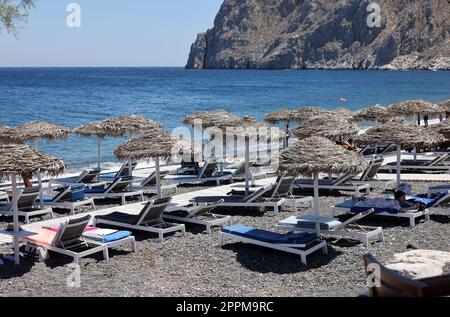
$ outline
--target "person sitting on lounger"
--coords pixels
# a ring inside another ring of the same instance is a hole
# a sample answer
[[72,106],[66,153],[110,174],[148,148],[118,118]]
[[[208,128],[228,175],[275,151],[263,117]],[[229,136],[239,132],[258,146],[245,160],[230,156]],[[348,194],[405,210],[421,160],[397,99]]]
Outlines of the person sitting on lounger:
[[356,151],[357,149],[357,147],[355,143],[354,145],[353,139],[349,139],[348,141],[342,144],[343,148],[344,148],[351,151]]
[[422,205],[418,202],[417,202],[413,204],[407,202],[405,192],[401,191],[397,191],[395,194],[395,199],[398,203],[398,208],[395,209],[397,209],[401,212],[405,212],[411,210],[415,210],[417,209]]

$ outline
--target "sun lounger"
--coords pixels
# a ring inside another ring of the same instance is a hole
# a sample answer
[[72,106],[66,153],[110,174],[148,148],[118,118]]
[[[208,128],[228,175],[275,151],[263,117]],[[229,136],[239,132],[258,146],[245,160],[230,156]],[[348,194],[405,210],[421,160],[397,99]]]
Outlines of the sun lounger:
[[172,184],[202,184],[208,182],[215,182],[218,186],[224,181],[228,181],[232,182],[232,174],[226,174],[222,175],[218,172],[216,172],[217,167],[217,163],[205,163],[200,172],[196,175],[185,175],[181,174],[173,175],[168,175],[164,177],[164,181],[165,180]]
[[133,178],[129,176],[125,177],[120,177],[113,181],[108,187],[104,188],[98,188],[86,189],[85,193],[87,197],[98,198],[121,198],[121,204],[124,205],[126,204],[126,198],[129,197],[139,196],[141,201],[144,201],[144,194],[142,190],[129,190],[125,189],[133,182]]
[[319,221],[322,235],[340,239],[342,238],[362,242],[364,246],[368,248],[371,241],[379,241],[384,242],[383,228],[379,227],[364,226],[355,224],[355,222],[368,216],[373,213],[373,209],[366,212],[357,214],[345,222],[342,222],[332,217],[318,217],[313,215],[297,217],[294,216],[278,222],[278,224],[275,228],[277,232],[282,231],[303,232],[316,233],[316,225]]
[[275,185],[269,185],[264,187],[263,187],[258,190],[247,196],[243,195],[215,196],[207,196],[201,197],[201,196],[193,198],[191,202],[199,205],[216,202],[223,199],[223,203],[220,204],[220,207],[226,207],[259,208],[273,208],[275,214],[278,214],[285,202],[285,198],[266,198],[263,196],[272,190]]
[[219,245],[223,246],[226,239],[260,246],[294,254],[301,256],[301,262],[305,265],[307,265],[307,256],[321,249],[324,254],[328,253],[326,242],[317,238],[316,234],[307,233],[297,234],[281,234],[263,230],[259,230],[254,228],[242,225],[234,225],[232,226],[223,228],[219,234]]
[[173,232],[181,231],[184,237],[185,233],[185,228],[184,224],[178,224],[168,223],[164,221],[162,216],[164,212],[171,200],[171,198],[164,198],[148,202],[144,207],[139,214],[130,214],[119,212],[114,212],[106,215],[96,216],[95,219],[95,225],[101,224],[106,225],[134,230],[154,233],[158,234],[160,242],[162,242],[165,234]]
[[189,223],[201,225],[206,227],[206,231],[209,235],[211,232],[211,227],[215,226],[232,225],[232,220],[230,216],[213,214],[212,211],[222,203],[223,203],[223,200],[220,200],[214,203],[177,210],[164,212],[163,217],[165,219],[177,222]]
[[9,197],[9,196],[6,192],[0,191],[0,200],[4,200],[8,203],[10,202]]
[[441,297],[450,296],[450,275],[434,277],[416,280],[410,279],[392,270],[388,269],[379,262],[371,255],[369,254],[364,256],[364,264],[367,277],[369,278],[375,275],[379,277],[379,285],[375,285],[378,283],[373,283],[373,287],[368,288],[370,297]]
[[44,205],[46,205],[54,208],[69,209],[71,215],[75,214],[75,208],[82,206],[90,205],[93,210],[97,209],[96,208],[93,198],[89,198],[85,197],[85,192],[83,187],[74,188],[71,186],[66,186],[57,194],[53,196],[44,196]]
[[81,258],[97,253],[102,252],[104,260],[109,261],[109,256],[108,248],[111,248],[129,244],[135,253],[135,240],[131,233],[126,231],[116,232],[114,234],[106,235],[101,238],[86,235],[86,232],[91,232],[91,234],[96,231],[90,230],[86,230],[91,218],[90,214],[81,218],[73,219],[61,224],[59,228],[43,228],[37,232],[37,234],[26,237],[24,240],[45,248],[46,249],[67,256],[72,257],[74,262],[78,264]]
[[[134,177],[134,181],[139,180],[140,180],[138,183],[134,182],[132,188],[135,190],[141,190],[146,194],[156,194],[156,172],[152,172],[148,177],[144,178],[140,178]],[[176,184],[174,184],[170,185],[161,186],[161,187],[163,191],[166,190],[172,189],[176,191],[177,187]],[[164,176],[169,174],[169,171],[165,171],[160,173],[160,179]]]
[[[446,161],[449,159],[450,153],[446,153],[440,156],[439,156],[432,160],[403,160],[401,163],[401,171],[413,171],[417,173],[429,171],[434,172],[432,171],[445,172],[450,172],[450,165],[448,165]],[[397,169],[397,162],[392,162],[382,167],[381,170],[386,171],[390,173],[395,173]]]
[[[130,176],[129,166],[129,162],[123,164],[119,170],[115,173],[101,173],[100,176],[100,181],[112,181],[118,178],[119,177],[123,177],[132,176],[131,174]],[[133,172],[137,165],[137,162],[132,162],[131,169]]]
[[333,217],[340,213],[348,214],[349,213],[357,213],[366,212],[367,210],[374,209],[373,215],[405,219],[409,220],[410,227],[415,227],[416,223],[416,219],[424,217],[426,221],[430,221],[430,213],[428,209],[422,210],[413,210],[405,212],[400,212],[394,209],[381,208],[363,207],[356,207],[354,202],[351,200],[347,200],[343,202],[331,207],[333,212]]
[[384,157],[378,157],[370,160],[369,165],[359,178],[358,177],[354,177],[351,182],[355,184],[362,184],[367,183],[371,185],[371,187],[378,188],[385,190],[395,188],[396,182],[395,180],[381,180],[377,179],[377,175],[384,162]]
[[91,188],[103,186],[104,186],[108,185],[106,181],[98,181],[98,178],[100,174],[100,170],[97,169],[93,170],[84,170],[80,175],[76,177],[72,177],[57,179],[53,179],[49,181],[50,188],[52,184],[68,185],[75,184],[84,184],[86,187]]
[[[370,192],[371,185],[367,182],[354,181],[355,174],[350,173],[338,178],[330,179],[325,179],[319,180],[319,190],[332,190],[351,191],[357,194],[361,193],[361,191],[368,193]],[[312,179],[300,179],[295,181],[295,187],[301,189],[306,189],[310,190],[314,189],[314,183]]]
[[[235,180],[241,180],[245,179],[246,175],[246,166],[245,161],[239,163],[235,169],[224,169],[224,173],[227,174],[231,174],[234,181]],[[249,166],[250,166],[249,175],[250,179],[258,179],[265,178],[266,176],[266,172],[256,172],[250,167],[252,167],[254,163],[250,161]]]
[[[35,205],[37,199],[42,193],[42,189],[37,187],[30,188],[20,189],[18,198],[17,203],[19,209],[18,213],[20,217],[24,217],[27,224],[30,222],[30,217],[43,215],[50,214],[53,219],[54,215],[51,208],[40,208]],[[7,216],[13,216],[13,202],[4,204],[0,204],[0,214]]]

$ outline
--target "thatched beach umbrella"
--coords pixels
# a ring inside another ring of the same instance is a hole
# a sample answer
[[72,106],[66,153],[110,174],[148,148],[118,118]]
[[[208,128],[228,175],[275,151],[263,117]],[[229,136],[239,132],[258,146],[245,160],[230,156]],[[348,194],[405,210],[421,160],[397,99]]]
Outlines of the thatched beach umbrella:
[[[281,152],[280,156],[279,169],[281,173],[285,175],[296,176],[303,175],[308,177],[312,176],[314,180],[314,207],[317,218],[320,216],[319,191],[319,174],[323,173],[331,175],[339,175],[347,173],[360,173],[367,167],[368,163],[366,159],[356,152],[346,150],[327,139],[319,136],[314,136],[299,141],[288,149]],[[317,222],[317,234],[320,235],[320,224]]]
[[[53,141],[57,139],[63,139],[67,138],[71,134],[71,130],[61,125],[58,125],[42,121],[30,121],[25,123],[9,129],[5,137],[8,143],[22,143],[30,141],[33,143],[33,149],[38,152],[38,139],[44,139],[48,141]],[[38,182],[40,187],[42,187],[42,175],[38,173]],[[39,200],[42,208],[44,204],[42,194]],[[33,174],[23,174],[31,179]]]
[[[196,136],[196,126],[200,125],[202,130],[199,135],[203,136],[204,129],[216,127],[223,129],[228,126],[232,126],[241,120],[241,118],[227,111],[222,109],[211,111],[202,111],[191,114],[182,118],[183,123],[194,127],[194,136]],[[201,143],[203,148],[203,137],[200,138],[202,139],[194,141]],[[222,158],[223,160],[227,154],[224,151]],[[223,162],[221,165],[221,170],[223,170]],[[225,143],[225,138],[222,142]],[[202,155],[203,158],[203,152]]]
[[351,110],[344,108],[337,108],[339,109],[335,109],[332,113],[337,116],[345,120],[349,121],[353,121],[354,115],[354,114]]
[[250,138],[256,138],[257,146],[259,153],[259,140],[262,136],[264,138],[273,137],[271,128],[267,125],[259,122],[254,118],[250,116],[245,116],[244,118],[232,125],[218,127],[225,129],[227,135],[230,135],[239,137],[244,138],[245,142],[245,182],[246,194],[249,194],[250,178]]
[[[13,200],[12,198],[13,210],[14,232],[19,233],[18,207],[17,202],[18,202],[17,175],[25,175],[37,173],[40,174],[46,174],[54,176],[64,172],[65,167],[64,162],[58,159],[40,152],[35,151],[26,145],[20,144],[9,144],[7,145],[0,145],[0,178],[10,177],[12,182]],[[15,263],[19,264],[18,238],[14,235],[13,242],[15,257]]]
[[304,125],[299,127],[294,130],[294,134],[300,138],[307,138],[313,136],[321,136],[334,141],[338,140],[344,137],[348,137],[352,136],[357,135],[359,131],[359,127],[354,123],[339,117],[333,116],[328,114],[313,118],[305,123]]
[[81,136],[89,137],[93,136],[97,136],[97,157],[98,169],[101,169],[101,142],[104,137],[120,137],[127,134],[129,139],[131,138],[133,132],[144,131],[148,130],[161,129],[161,124],[155,121],[147,119],[141,116],[133,115],[122,115],[97,121],[93,121],[78,127],[72,131]]
[[449,112],[450,110],[450,100],[446,100],[448,101],[444,101],[438,104],[439,107],[445,111],[443,112]]
[[395,119],[376,127],[370,129],[356,139],[355,142],[362,145],[379,144],[393,144],[397,145],[397,186],[401,185],[401,148],[407,146],[420,147],[438,144],[445,141],[445,138],[432,130],[418,127],[416,125],[409,123],[402,119]]
[[450,139],[450,120],[445,120],[438,124],[434,125],[430,127],[431,129],[432,130],[442,135],[447,139]]
[[331,115],[334,113],[321,107],[303,107],[297,110],[296,111],[296,115],[301,119],[298,119],[302,122],[303,122],[307,121],[315,117],[320,117],[326,115]]
[[418,100],[411,100],[403,101],[399,103],[392,105],[387,108],[389,114],[396,116],[400,116],[417,115],[418,117],[418,122],[420,126],[420,115],[425,114],[439,114],[445,112],[442,108],[432,104],[432,103],[420,99]]
[[354,118],[352,118],[356,121],[366,121],[383,122],[381,123],[386,122],[392,119],[392,114],[389,114],[389,113],[386,107],[380,105],[376,105],[361,110],[354,114]]
[[56,139],[62,139],[66,138],[70,135],[71,131],[67,128],[63,126],[50,123],[42,121],[30,121],[9,130],[9,133],[7,133],[7,137],[11,143],[21,143],[29,141],[36,143],[38,139],[45,139],[49,141],[52,141]]
[[197,123],[201,123],[203,128],[214,127],[221,125],[233,124],[241,120],[241,118],[223,109],[211,111],[205,111],[197,112],[187,116],[183,117],[182,122],[185,124],[193,126]]
[[[274,124],[281,122],[283,122],[286,130],[288,129],[288,126],[290,122],[301,122],[302,120],[297,111],[295,110],[284,109],[280,109],[276,111],[266,115],[264,119],[267,122]],[[288,137],[286,133],[284,139],[285,147],[289,146],[288,145]]]
[[160,179],[160,158],[167,158],[176,155],[185,155],[185,153],[196,152],[200,150],[195,144],[183,139],[174,139],[170,133],[162,130],[149,130],[138,137],[127,141],[119,145],[114,151],[114,153],[119,160],[130,160],[151,159],[155,159],[156,185],[158,198],[162,198]]

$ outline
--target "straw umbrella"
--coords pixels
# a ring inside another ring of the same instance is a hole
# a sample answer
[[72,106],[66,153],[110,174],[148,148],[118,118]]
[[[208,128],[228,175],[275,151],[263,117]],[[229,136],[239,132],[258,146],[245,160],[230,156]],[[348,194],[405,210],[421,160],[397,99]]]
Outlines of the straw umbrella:
[[11,129],[9,126],[4,125],[0,125],[0,142],[3,142],[3,138],[7,138],[7,136]]
[[186,140],[180,139],[173,139],[171,134],[165,131],[156,129],[154,130],[150,130],[142,134],[138,137],[127,141],[119,145],[114,151],[114,153],[118,159],[125,160],[154,159],[155,161],[156,184],[157,190],[157,197],[162,198],[160,179],[160,158],[167,158],[176,155],[183,155],[191,151],[196,151],[199,149],[194,144]]
[[361,110],[354,114],[353,120],[358,121],[373,121],[377,123],[380,122],[386,122],[393,118],[392,117],[391,113],[390,115],[386,107],[380,105],[376,105]]
[[[203,136],[203,130],[208,128],[217,127],[222,127],[231,126],[235,124],[241,120],[241,118],[227,111],[222,109],[211,111],[204,111],[196,112],[190,115],[183,117],[182,120],[183,123],[194,127],[198,124],[200,124],[202,129],[201,133]],[[203,138],[200,140],[196,140],[196,142],[200,142],[202,145],[202,158],[203,156]],[[220,166],[222,173],[223,171],[223,161]],[[222,159],[225,159],[225,151],[222,156]],[[222,142],[225,143],[225,138]]]
[[419,127],[413,124],[409,123],[402,119],[395,119],[376,127],[370,129],[356,139],[355,142],[362,145],[368,145],[376,143],[379,144],[393,144],[397,145],[397,186],[401,185],[401,153],[402,147],[411,146],[418,147],[434,145],[445,141],[445,138],[432,130]]
[[[313,136],[299,141],[288,149],[280,153],[279,171],[284,175],[297,176],[302,175],[310,177],[312,176],[314,180],[314,208],[316,216],[320,218],[319,189],[319,173],[325,173],[331,175],[338,175],[348,173],[360,173],[367,167],[368,163],[366,159],[356,152],[346,150],[327,139],[319,136]],[[320,222],[316,224],[317,234],[320,235]]]
[[[270,128],[267,124],[260,123],[254,118],[250,116],[245,116],[244,118],[232,125],[225,126],[220,124],[219,127],[226,130],[226,134],[241,137],[243,137],[245,141],[245,182],[246,194],[249,195],[250,181],[250,139],[252,138],[269,137],[271,132]],[[259,146],[259,141],[256,145]]]
[[333,115],[333,112],[327,110],[321,107],[303,107],[297,110],[296,111],[296,115],[300,118],[299,121],[304,122],[309,120],[315,117],[318,117],[326,115]]
[[[133,115],[123,115],[109,118],[99,121],[93,121],[81,126],[77,127],[73,132],[79,135],[87,137],[96,136],[97,138],[97,166],[100,171],[101,167],[101,142],[104,137],[120,137],[127,134],[129,139],[132,137],[132,133],[135,132],[156,129],[161,129],[161,124],[155,121],[147,119],[141,116]],[[131,164],[129,164],[129,168],[131,168]]]
[[333,115],[334,114],[339,117],[345,120],[352,121],[354,120],[354,114],[351,110],[344,108],[338,108],[333,111]]
[[448,101],[444,101],[438,104],[438,106],[444,110],[444,112],[446,112],[450,111],[450,100],[446,100]]
[[13,241],[15,256],[15,263],[19,265],[19,260],[18,239],[17,235],[19,232],[18,207],[17,202],[18,200],[17,175],[30,174],[36,173],[40,174],[44,173],[53,176],[63,173],[65,168],[64,162],[58,159],[40,152],[35,151],[26,145],[20,144],[10,144],[0,146],[0,178],[10,177],[12,182],[13,197],[12,201],[13,207],[14,236]]
[[[301,122],[301,119],[302,120],[297,111],[293,110],[284,109],[280,109],[276,111],[266,115],[264,119],[267,122],[274,124],[281,122],[283,122],[287,131],[288,127],[288,126],[290,122]],[[289,136],[285,135],[284,141],[285,143],[286,148],[288,144],[288,137]]]
[[[70,135],[71,131],[67,128],[63,126],[50,123],[43,121],[30,121],[25,123],[9,129],[5,136],[6,143],[17,143],[32,142],[33,146],[32,146],[35,151],[38,151],[38,139],[44,139],[48,141],[53,141],[57,139],[65,139]],[[38,173],[38,183],[41,188],[42,186],[42,175]],[[42,208],[44,204],[42,194],[39,200]],[[30,176],[31,179],[32,174],[24,174]]]
[[399,103],[392,105],[387,108],[389,114],[396,116],[400,116],[417,115],[418,117],[418,123],[420,126],[420,114],[438,114],[443,112],[442,108],[434,105],[431,103],[420,99],[418,100],[411,100],[403,101]]
[[306,122],[303,126],[299,127],[294,130],[294,134],[300,138],[307,138],[313,136],[321,136],[334,141],[341,139],[343,137],[347,137],[357,135],[359,131],[359,127],[354,123],[339,117],[334,116],[327,114],[319,117],[315,117]]

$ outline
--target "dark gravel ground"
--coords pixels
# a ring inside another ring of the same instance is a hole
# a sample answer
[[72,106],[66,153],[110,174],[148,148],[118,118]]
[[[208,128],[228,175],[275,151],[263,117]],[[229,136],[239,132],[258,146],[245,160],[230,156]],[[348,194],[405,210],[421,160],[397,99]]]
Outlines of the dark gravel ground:
[[[84,258],[81,263],[81,288],[67,288],[67,277],[71,271],[68,267],[69,262],[65,257],[54,256],[45,263],[35,263],[24,260],[22,267],[18,268],[8,265],[0,269],[0,295],[5,296],[221,296],[356,296],[365,290],[365,276],[361,257],[368,251],[361,245],[344,241],[329,241],[329,256],[318,253],[310,256],[307,268],[301,264],[299,257],[250,245],[230,242],[222,248],[218,247],[218,228],[210,235],[203,234],[201,228],[189,226],[185,239],[178,233],[170,237],[163,243],[156,242],[156,236],[137,234],[138,252],[133,254],[123,250],[111,251],[111,261],[105,262],[100,257]],[[429,222],[420,222],[415,229],[409,228],[407,222],[374,217],[364,220],[363,224],[384,226],[386,242],[373,244],[369,250],[384,263],[389,262],[394,254],[408,251],[408,244],[423,249],[450,251],[450,217],[437,215]],[[241,210],[231,212],[234,223],[241,223],[259,228],[272,229],[278,219],[294,215],[284,211],[278,218],[264,213]],[[325,212],[330,205],[349,197],[344,195],[327,194],[321,197],[321,206]],[[432,183],[415,183],[414,192],[423,192]],[[179,192],[198,189],[195,187],[183,187]],[[0,247],[0,251],[11,252],[7,247]],[[446,265],[445,271],[450,274],[450,265]],[[108,207],[111,202],[107,202],[102,208]],[[304,213],[312,213],[308,208]]]

